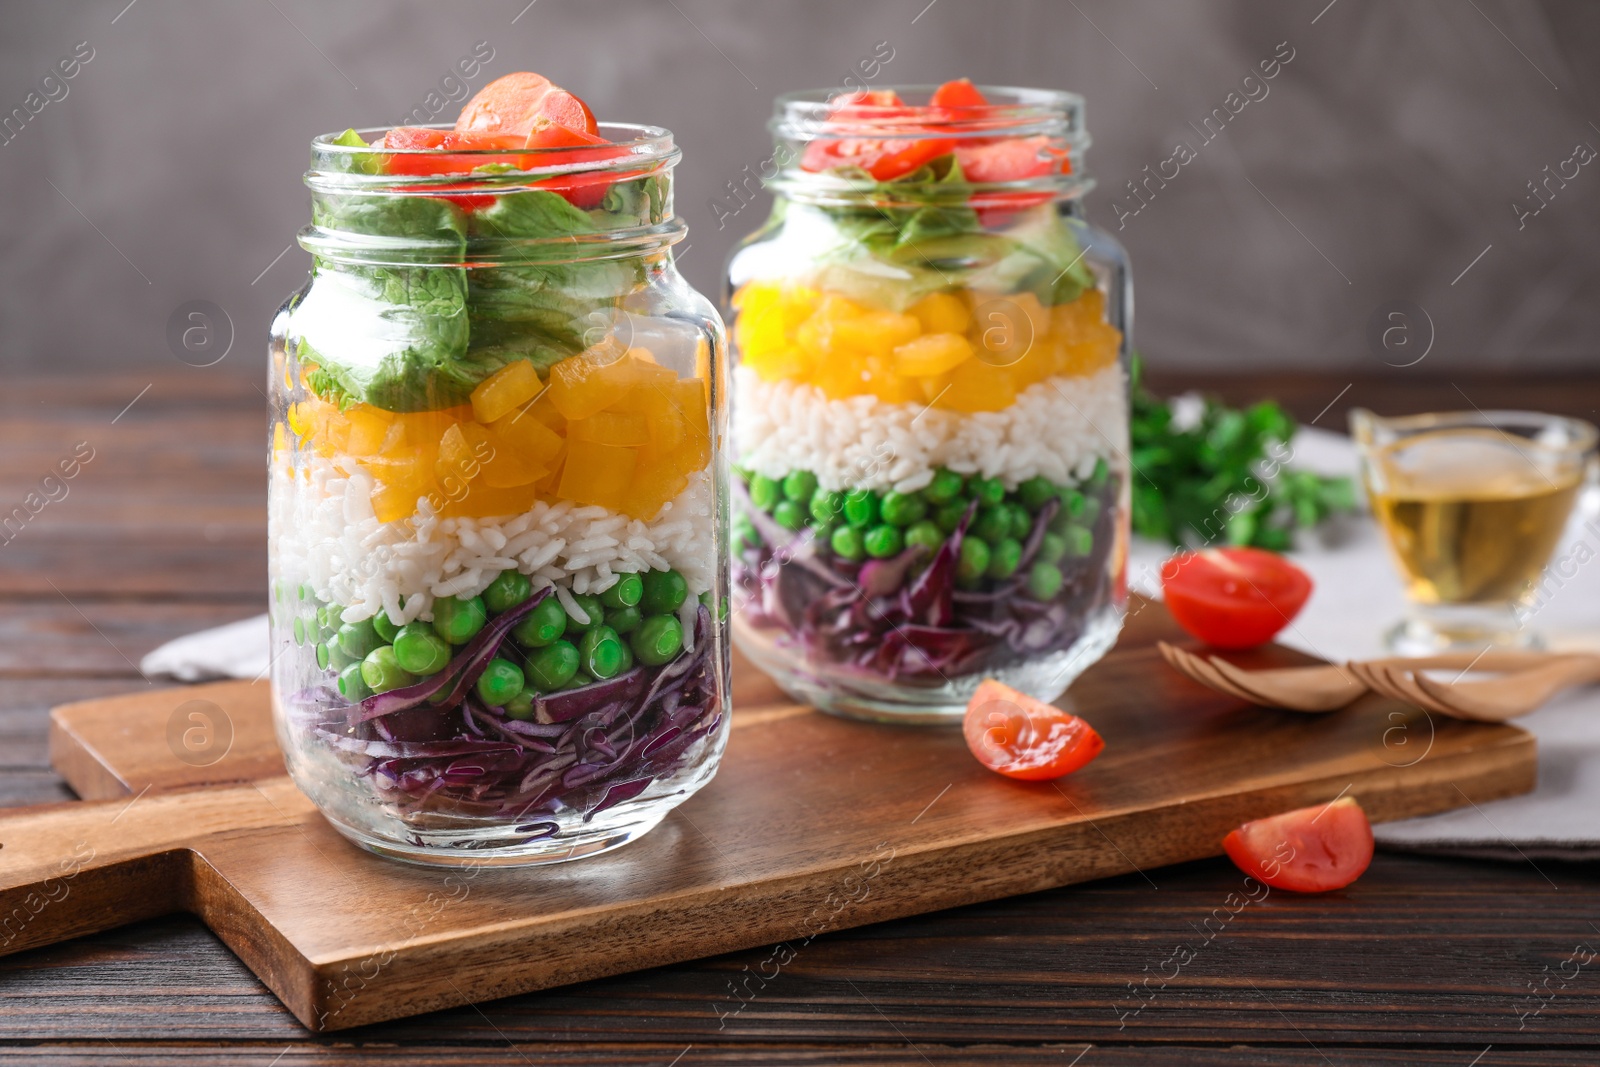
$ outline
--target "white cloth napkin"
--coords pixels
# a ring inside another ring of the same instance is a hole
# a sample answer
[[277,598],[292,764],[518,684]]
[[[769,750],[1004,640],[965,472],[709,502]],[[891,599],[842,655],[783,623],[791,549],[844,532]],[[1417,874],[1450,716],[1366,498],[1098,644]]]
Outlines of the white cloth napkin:
[[[1379,825],[1375,834],[1384,845],[1412,850],[1508,859],[1600,859],[1600,689],[1573,690],[1516,723],[1536,735],[1539,748],[1539,783],[1534,793],[1428,817]],[[1399,580],[1376,526],[1365,517],[1343,523],[1328,544],[1303,545],[1291,557],[1311,574],[1316,587],[1305,609],[1279,641],[1333,662],[1384,655],[1382,632],[1401,617],[1405,603]],[[1532,621],[1552,647],[1583,647],[1600,651],[1600,519],[1595,519],[1593,501],[1586,500],[1568,529],[1555,559],[1568,562]],[[266,615],[181,637],[154,650],[140,664],[145,675],[168,674],[186,682],[220,677],[262,679],[270,658]],[[1326,474],[1355,474],[1355,457],[1351,441],[1343,435],[1308,427],[1293,441],[1294,465]],[[1130,560],[1130,584],[1137,592],[1160,597],[1159,567],[1171,550],[1156,543],[1136,540]]]
[[192,682],[221,678],[257,680],[265,678],[270,659],[270,645],[268,615],[257,616],[179,637],[156,648],[141,659],[140,670],[146,676],[169,675],[181,681]]

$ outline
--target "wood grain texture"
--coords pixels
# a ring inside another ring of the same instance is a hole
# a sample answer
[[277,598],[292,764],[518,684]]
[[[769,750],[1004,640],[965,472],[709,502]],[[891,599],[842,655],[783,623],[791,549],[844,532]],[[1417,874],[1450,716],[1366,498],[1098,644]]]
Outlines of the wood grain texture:
[[[482,1067],[489,1064],[539,1065],[543,1067],[837,1067],[841,1064],[881,1065],[885,1067],[964,1064],[1072,1067],[1229,1067],[1326,1067],[1330,1064],[1369,1067],[1464,1067],[1463,1051],[1416,1051],[1392,1049],[1363,1049],[1359,1059],[1331,1058],[1329,1050],[1311,1047],[1218,1048],[1192,1044],[1163,1047],[1134,1046],[1052,1045],[1033,1048],[999,1043],[943,1045],[926,1044],[789,1047],[755,1046],[713,1047],[618,1044],[607,1041],[584,1044],[547,1044],[518,1048],[505,1045],[445,1050],[383,1047],[306,1050],[293,1046],[233,1045],[223,1048],[174,1046],[99,1049],[80,1045],[33,1046],[21,1054],[0,1049],[0,1063],[13,1058],[42,1067],[73,1065],[216,1065],[220,1067],[262,1067],[281,1055],[283,1064],[328,1064],[354,1062],[382,1067]],[[1584,1054],[1552,1050],[1499,1052],[1478,1062],[1483,1067],[1593,1067]]]
[[[1589,966],[1519,1030],[1530,987],[1556,972],[1581,940],[1594,946],[1600,865],[1491,863],[1380,853],[1365,877],[1341,894],[1277,897],[1242,912],[1199,958],[1120,1031],[1117,1016],[1134,1005],[1128,990],[1239,887],[1240,874],[1225,860],[1205,860],[1149,872],[1159,889],[1134,874],[819,936],[737,1016],[718,1026],[742,979],[771,965],[768,946],[322,1036],[308,1033],[220,940],[191,916],[174,915],[0,958],[0,1060],[53,1065],[143,1063],[294,1064],[672,1064],[743,1064],[1068,1063],[1093,1041],[1081,1063],[1439,1065],[1492,1065],[1600,1063],[1600,982]],[[0,550],[0,614],[23,605],[58,636],[0,652],[0,805],[51,803],[71,795],[45,763],[48,705],[138,688],[144,683],[127,665],[90,680],[50,673],[83,622],[44,577],[98,622],[100,606],[138,599],[172,605],[228,600],[235,619],[260,611],[264,519],[229,553],[212,556],[197,579],[182,560],[208,552],[206,522],[230,522],[236,492],[264,516],[259,439],[263,402],[251,383],[196,374],[158,382],[112,429],[140,420],[159,426],[116,480],[79,483],[60,515],[104,493],[149,504],[100,529],[74,522],[36,542],[37,524]],[[28,434],[51,433],[51,410],[83,412],[105,426],[151,379],[10,377],[0,395],[0,471],[26,440],[3,435],[18,417],[38,418]],[[1600,377],[1544,386],[1537,378],[1460,383],[1475,398],[1485,386],[1507,405],[1559,411],[1600,399]],[[1349,383],[1348,376],[1224,380],[1235,401],[1279,393],[1308,421]],[[1461,406],[1449,378],[1407,380],[1424,388],[1360,398],[1380,410]],[[193,467],[183,453],[216,448],[231,488],[194,490],[162,471]],[[144,544],[172,562],[159,574],[134,574],[117,547]],[[170,523],[162,509],[177,502],[198,522]],[[1124,645],[1146,633],[1147,614],[1137,617]],[[1218,381],[1169,377],[1172,390]],[[202,603],[189,630],[216,619]],[[148,628],[136,658],[162,636]],[[34,543],[42,547],[23,565],[18,551]],[[1336,406],[1318,425],[1342,426]],[[18,484],[37,477],[19,463]]]
[[[1595,1046],[1600,990],[1587,972],[1519,1031],[1528,980],[1562,963],[1589,920],[1600,878],[1573,867],[1541,865],[1561,888],[1553,890],[1528,868],[1384,855],[1358,884],[1336,895],[1274,898],[1244,911],[1150,1005],[1119,1029],[1119,1015],[1134,1007],[1125,986],[1168,955],[1241,881],[1226,861],[1204,861],[1153,872],[1159,890],[1134,875],[836,933],[812,942],[737,1015],[720,1024],[739,982],[773,954],[765,948],[317,1038],[305,1032],[208,933],[188,919],[160,920],[0,961],[0,1048],[23,1041],[114,1043],[121,1050],[163,1044],[179,1034],[208,1045],[223,1038],[288,1056],[351,1064],[398,1044],[424,1063],[457,1063],[450,1050],[471,1048],[484,1064],[651,1062],[663,1065],[692,1043],[688,1062],[901,1062],[910,1048],[948,1050],[947,1062],[1002,1063],[1033,1049],[1189,1048],[1205,1062],[1318,1062],[1312,1043],[1338,1064],[1385,1062],[1373,1046],[1424,1053],[1430,1046],[1450,1052],[1434,1062],[1464,1065],[1492,1042],[1488,1063],[1579,1062]],[[1284,1058],[1247,1059],[1239,1046],[1260,1042]],[[1415,911],[1419,890],[1425,892],[1426,917]]]
[[[1441,810],[1531,789],[1535,765],[1531,737],[1513,727],[1439,723],[1425,760],[1400,768],[1383,743],[1400,715],[1416,730],[1423,716],[1376,698],[1333,716],[1300,716],[1245,706],[1187,682],[1147,646],[1116,651],[1082,677],[1062,702],[1090,720],[1106,739],[1107,752],[1090,767],[1058,783],[1018,783],[992,775],[972,759],[958,730],[885,729],[759,699],[776,695],[760,681],[743,683],[728,751],[716,780],[645,838],[611,855],[541,871],[424,871],[377,859],[346,845],[284,777],[258,777],[276,758],[262,686],[240,683],[142,693],[55,709],[51,755],[79,794],[114,798],[0,817],[0,838],[9,860],[0,878],[0,912],[20,919],[3,934],[14,951],[180,909],[196,912],[314,1030],[340,1029],[434,1009],[775,942],[808,941],[828,931],[1216,855],[1225,831],[1247,819],[1352,794],[1378,820]],[[232,725],[227,755],[201,767],[173,741],[173,718],[196,706]]]

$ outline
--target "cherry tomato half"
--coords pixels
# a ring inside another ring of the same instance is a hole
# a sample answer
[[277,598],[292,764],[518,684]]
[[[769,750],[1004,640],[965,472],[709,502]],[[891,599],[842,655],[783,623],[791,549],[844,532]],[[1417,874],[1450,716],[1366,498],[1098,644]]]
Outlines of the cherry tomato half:
[[988,106],[989,102],[982,92],[967,77],[942,83],[934,92],[929,101],[929,106],[937,108],[971,108]]
[[1104,741],[1087,722],[1056,707],[1034,699],[995,680],[985,678],[969,702],[962,726],[968,748],[987,768],[1009,777],[1026,780],[1044,780],[1062,777],[1087,765],[1104,749]]
[[575,95],[551,83],[547,78],[532,72],[518,72],[506,75],[487,84],[467,102],[456,122],[456,131],[527,136],[540,118],[593,135],[598,132],[595,117],[586,104]]
[[1311,594],[1313,582],[1305,572],[1282,556],[1261,549],[1230,547],[1175,554],[1163,566],[1161,574],[1166,606],[1179,625],[1194,637],[1219,648],[1249,648],[1266,642],[1293,620]]
[[1368,818],[1354,798],[1343,797],[1330,804],[1309,807],[1246,823],[1228,834],[1223,841],[1224,850],[1240,870],[1274,888],[1297,892],[1324,892],[1349,886],[1367,869],[1374,854],[1374,840]]

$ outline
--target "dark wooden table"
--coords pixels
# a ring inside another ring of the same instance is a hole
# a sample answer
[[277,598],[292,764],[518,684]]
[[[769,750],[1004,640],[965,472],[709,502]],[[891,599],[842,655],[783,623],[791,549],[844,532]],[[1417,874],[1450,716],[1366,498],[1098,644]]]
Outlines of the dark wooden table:
[[[1480,1065],[1600,1063],[1600,957],[1573,971],[1600,946],[1600,866],[1477,862],[1382,853],[1355,887],[1325,896],[1278,895],[1239,914],[1174,976],[1173,949],[1205,941],[1201,925],[1240,883],[1227,861],[1203,862],[825,936],[812,943],[733,1018],[718,1019],[736,1003],[730,991],[768,957],[763,949],[316,1038],[301,1028],[206,929],[180,916],[0,959],[0,1058],[40,1064],[626,1064],[1192,1064]],[[255,613],[264,608],[265,401],[252,381],[211,369],[155,379],[8,379],[0,393],[0,519],[32,498],[39,513],[0,530],[0,672],[0,805],[71,800],[46,760],[46,708],[55,703],[142,687],[137,660],[162,640]],[[1300,417],[1339,427],[1353,403],[1393,412],[1431,407],[1539,407],[1595,417],[1600,380],[1524,381],[1321,378],[1208,382],[1236,400],[1278,391]],[[73,480],[39,485],[82,441],[94,452]]]

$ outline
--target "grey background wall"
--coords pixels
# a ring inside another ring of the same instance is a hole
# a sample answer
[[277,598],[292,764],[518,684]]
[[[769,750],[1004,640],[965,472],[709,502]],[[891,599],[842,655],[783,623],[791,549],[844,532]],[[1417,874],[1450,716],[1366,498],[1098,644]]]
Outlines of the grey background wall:
[[[883,41],[894,51],[877,82],[930,82],[950,77],[1070,88],[1086,94],[1092,135],[1090,217],[1123,238],[1135,263],[1138,344],[1153,362],[1178,369],[1379,368],[1366,334],[1375,310],[1403,300],[1424,308],[1437,334],[1429,368],[1560,370],[1596,364],[1600,325],[1600,162],[1579,164],[1575,146],[1600,147],[1600,5],[1586,0],[925,0],[486,0],[466,3],[290,0],[6,2],[0,9],[0,116],[22,107],[29,120],[0,146],[0,368],[81,371],[172,367],[165,324],[184,301],[209,300],[226,310],[238,335],[217,373],[261,374],[262,341],[272,308],[302,280],[309,258],[290,242],[309,212],[300,179],[310,135],[347,126],[388,124],[419,104],[480,40],[494,53],[473,85],[517,69],[535,69],[583,95],[601,116],[670,126],[685,149],[677,205],[692,227],[682,266],[695,284],[715,294],[722,261],[736,236],[758,223],[765,201],[728,218],[710,202],[770,152],[764,125],[775,93],[837,83]],[[1283,41],[1294,54],[1262,98],[1249,103],[1207,144],[1194,130]],[[1136,213],[1126,183],[1170,156],[1182,140],[1198,155]],[[93,56],[68,80],[39,85],[79,44]]]

